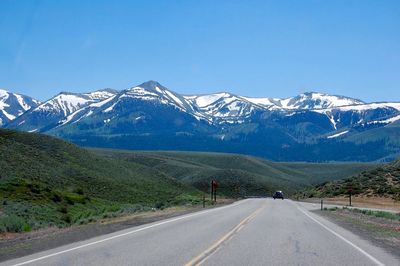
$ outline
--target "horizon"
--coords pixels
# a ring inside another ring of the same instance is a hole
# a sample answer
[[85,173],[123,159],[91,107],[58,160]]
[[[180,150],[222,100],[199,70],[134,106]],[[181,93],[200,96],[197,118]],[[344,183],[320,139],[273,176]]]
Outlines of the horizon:
[[79,92],[110,88],[122,90],[146,80],[154,79],[181,94],[209,94],[221,91],[252,97],[286,98],[310,91],[361,99],[366,102],[400,101],[400,47],[399,20],[400,1],[368,1],[327,2],[312,0],[302,2],[256,1],[250,3],[225,1],[214,2],[210,1],[165,2],[161,1],[121,1],[114,5],[106,1],[44,1],[1,1],[0,6],[0,29],[2,40],[0,44],[0,87],[9,91],[31,96],[43,101],[52,97],[61,91]]

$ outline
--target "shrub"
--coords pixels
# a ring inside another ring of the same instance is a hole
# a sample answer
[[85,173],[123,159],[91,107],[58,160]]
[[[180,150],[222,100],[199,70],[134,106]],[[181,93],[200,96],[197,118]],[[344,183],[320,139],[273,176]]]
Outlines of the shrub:
[[28,231],[30,230],[30,226],[27,224],[23,218],[15,215],[9,215],[11,216],[7,216],[0,218],[0,231],[7,232],[17,232]]
[[59,210],[61,213],[66,214],[68,211],[67,207],[65,206],[61,206]]
[[22,227],[22,231],[24,232],[28,232],[31,231],[31,228],[29,224],[25,223]]
[[65,214],[64,216],[63,214],[62,220],[66,222],[68,224],[72,223],[71,222],[71,216],[67,214]]
[[58,193],[54,193],[52,197],[53,202],[58,203],[56,202],[61,202],[62,198]]
[[78,188],[74,190],[75,193],[81,195],[85,194],[84,193],[83,189],[82,188]]
[[156,204],[155,202],[154,208],[159,209],[164,209],[165,204],[163,203],[165,202],[157,202]]

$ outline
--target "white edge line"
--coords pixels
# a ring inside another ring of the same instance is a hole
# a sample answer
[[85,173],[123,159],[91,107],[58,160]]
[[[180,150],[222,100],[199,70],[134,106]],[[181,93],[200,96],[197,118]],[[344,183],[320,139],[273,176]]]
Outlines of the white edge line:
[[377,259],[347,239],[334,231],[325,225],[320,222],[316,219],[310,215],[300,207],[298,205],[297,207],[298,209],[309,218],[318,224],[325,229],[339,238],[354,248],[367,257],[376,264],[381,266],[385,266],[385,264],[381,262]]
[[47,255],[34,259],[12,265],[17,266],[24,265],[45,259],[52,257],[69,252],[79,249],[94,245],[111,240],[117,238],[132,234],[165,224],[170,223],[181,220],[196,216],[210,212],[221,210],[226,208],[233,207],[246,202],[246,200],[244,200],[236,203],[221,207],[211,209],[211,210],[200,211],[195,213],[186,215],[161,222],[134,230],[124,233],[96,241],[85,244],[72,248],[64,250]]

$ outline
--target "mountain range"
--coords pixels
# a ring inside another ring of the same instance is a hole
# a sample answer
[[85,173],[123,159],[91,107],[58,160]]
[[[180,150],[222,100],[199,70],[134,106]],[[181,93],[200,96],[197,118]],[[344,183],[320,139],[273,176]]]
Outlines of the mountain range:
[[37,107],[40,103],[40,102],[30,97],[23,95],[9,92],[0,88],[0,126],[4,125],[8,123],[32,108]]
[[106,89],[88,93],[75,93],[63,92],[42,103],[29,97],[0,90],[0,126],[7,128],[49,134],[68,140],[83,146],[144,150],[181,150],[226,152],[248,154],[280,161],[389,161],[397,158],[400,152],[400,102],[383,102],[367,103],[358,99],[315,92],[308,92],[286,99],[245,97],[226,92],[203,95],[182,95],[166,88],[155,81],[148,81],[140,85],[121,91]]

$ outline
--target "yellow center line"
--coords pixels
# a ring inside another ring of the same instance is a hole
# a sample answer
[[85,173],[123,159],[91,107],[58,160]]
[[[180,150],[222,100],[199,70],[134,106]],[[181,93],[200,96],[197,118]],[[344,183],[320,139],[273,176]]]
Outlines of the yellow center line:
[[186,263],[185,262],[185,266],[196,266],[200,265],[208,259],[211,255],[215,253],[224,242],[227,242],[233,238],[234,234],[238,232],[250,221],[261,212],[263,208],[265,208],[265,204],[259,208],[244,219],[230,231],[218,240],[213,244],[206,250]]

